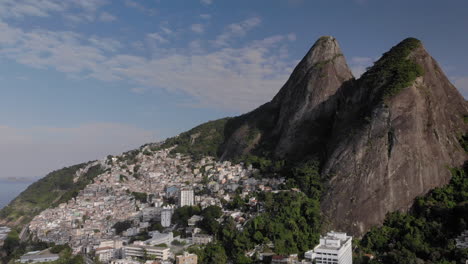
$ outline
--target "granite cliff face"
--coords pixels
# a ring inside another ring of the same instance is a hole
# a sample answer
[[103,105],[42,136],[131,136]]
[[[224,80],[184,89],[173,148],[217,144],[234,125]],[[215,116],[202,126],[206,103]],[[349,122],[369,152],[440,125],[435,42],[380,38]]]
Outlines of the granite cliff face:
[[461,166],[467,157],[458,140],[468,130],[463,118],[468,114],[467,104],[455,87],[448,80],[435,60],[428,54],[419,40],[409,38],[403,41],[388,52],[357,81],[353,78],[337,42],[333,37],[321,37],[296,68],[287,82],[272,101],[247,114],[229,121],[226,127],[226,142],[222,148],[223,158],[230,158],[249,153],[266,153],[278,158],[294,158],[315,157],[321,160],[323,177],[328,179],[326,193],[322,200],[322,208],[332,228],[349,232],[355,235],[361,235],[371,227],[380,224],[388,212],[409,209],[416,197],[424,194],[431,189],[448,183],[450,176],[449,167]]
[[352,73],[347,65],[338,43],[335,38],[327,36],[319,39],[297,66],[289,79],[272,101],[247,114],[234,119],[228,125],[228,134],[222,157],[230,158],[251,152],[257,148],[268,151],[278,157],[283,157],[287,155],[300,156],[311,151],[315,154],[324,151],[323,138],[329,131],[336,107],[337,100],[333,98],[337,91],[353,79]]
[[[461,166],[467,157],[458,140],[467,130],[463,117],[468,113],[466,101],[446,77],[435,60],[427,52],[420,43],[408,54],[408,59],[421,67],[423,73],[409,85],[394,95],[385,97],[382,101],[376,100],[388,83],[379,79],[368,82],[372,77],[367,73],[358,81],[352,91],[345,91],[341,106],[338,111],[333,130],[333,134],[328,143],[328,156],[324,164],[323,174],[332,176],[328,184],[328,190],[322,204],[323,209],[335,228],[351,231],[355,234],[362,234],[374,225],[380,224],[388,212],[409,209],[415,197],[422,195],[431,189],[448,183],[450,176],[449,167]],[[369,69],[370,74],[376,69]],[[398,45],[408,44],[403,42]]]

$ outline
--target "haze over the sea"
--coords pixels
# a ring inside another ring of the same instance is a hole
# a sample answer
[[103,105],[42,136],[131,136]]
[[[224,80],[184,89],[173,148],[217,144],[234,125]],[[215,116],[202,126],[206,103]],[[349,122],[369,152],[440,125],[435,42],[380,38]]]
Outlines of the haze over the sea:
[[19,194],[27,188],[32,182],[16,182],[12,181],[0,180],[0,209],[1,209],[5,206]]

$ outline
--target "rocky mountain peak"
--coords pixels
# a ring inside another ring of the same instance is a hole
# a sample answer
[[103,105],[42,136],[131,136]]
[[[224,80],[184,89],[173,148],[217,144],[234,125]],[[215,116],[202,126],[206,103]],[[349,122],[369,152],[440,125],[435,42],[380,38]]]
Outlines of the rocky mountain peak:
[[468,114],[468,109],[465,100],[447,78],[438,64],[429,54],[418,39],[408,38],[397,45],[379,59],[372,68],[363,75],[346,94],[340,104],[331,136],[328,140],[328,155],[322,174],[333,175],[328,183],[330,187],[322,204],[324,211],[332,221],[334,228],[349,230],[356,235],[361,235],[371,227],[381,223],[387,213],[399,210],[408,210],[417,196],[423,195],[431,189],[448,183],[451,175],[448,167],[460,167],[468,156],[459,144],[460,136],[465,134],[468,129],[463,117]]
[[310,136],[300,132],[308,131],[305,127],[310,127],[322,126],[315,121],[329,118],[333,115],[336,101],[329,100],[344,84],[353,79],[353,76],[342,53],[337,40],[329,35],[318,39],[307,54],[294,70],[290,78],[271,103],[278,106],[279,110],[279,116],[274,132],[280,139],[275,151],[276,155],[280,156],[287,155],[291,149],[297,150],[297,146],[292,143],[302,140],[301,146],[305,146],[304,141],[311,141]]
[[304,61],[307,65],[312,66],[318,63],[331,60],[338,56],[342,55],[340,47],[337,40],[331,36],[321,36],[315,43],[309,51],[304,58]]

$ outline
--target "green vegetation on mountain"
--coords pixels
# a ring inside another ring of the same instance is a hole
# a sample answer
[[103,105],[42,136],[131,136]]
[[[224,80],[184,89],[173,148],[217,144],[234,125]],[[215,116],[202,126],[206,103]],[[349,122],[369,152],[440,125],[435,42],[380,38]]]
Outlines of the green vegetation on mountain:
[[186,206],[182,207],[176,208],[172,216],[172,221],[179,226],[186,227],[188,219],[194,215],[198,215],[202,212],[199,206]]
[[226,254],[225,250],[221,244],[219,243],[210,243],[203,247],[197,246],[193,246],[189,248],[189,252],[197,254],[198,258],[198,263],[201,264],[223,264],[227,263],[228,258]]
[[195,159],[199,159],[205,156],[219,157],[220,147],[223,143],[225,139],[224,135],[224,131],[226,123],[230,118],[226,118],[208,122],[194,128],[175,137],[167,139],[158,149],[162,149],[171,147],[177,145],[177,147],[171,152],[191,155]]
[[233,259],[235,263],[251,263],[250,259],[245,257],[244,252],[253,249],[255,245],[262,244],[264,245],[272,243],[274,252],[281,254],[303,253],[317,244],[319,238],[321,226],[320,209],[319,202],[306,196],[303,192],[299,192],[286,191],[275,194],[269,193],[260,193],[258,200],[264,203],[265,211],[246,223],[242,232],[237,231],[235,222],[229,217],[221,227],[218,237],[230,259]]
[[423,75],[423,68],[418,64],[408,58],[411,52],[422,45],[420,41],[414,38],[407,38],[387,52],[361,77],[360,81],[365,83],[368,87],[377,87],[382,86],[380,98],[384,100],[397,94],[405,88],[411,85],[416,78]]
[[466,152],[468,153],[468,134],[464,134],[466,135],[461,136],[459,140],[459,142],[462,147],[465,151]]
[[[444,187],[436,188],[425,196],[417,198],[410,213],[395,212],[388,215],[382,227],[376,227],[366,234],[360,242],[360,253],[372,253],[376,258],[368,263],[377,263],[388,264],[395,263],[406,264],[429,263],[460,263],[468,259],[468,249],[459,249],[455,247],[455,238],[468,228],[468,166],[463,169],[453,169],[451,182]],[[366,260],[360,259],[357,263],[367,263]]]
[[91,167],[84,175],[79,178],[77,182],[72,182],[77,171],[85,167],[87,163],[64,168],[50,173],[43,178],[32,184],[9,204],[0,211],[0,220],[7,223],[12,226],[21,226],[28,223],[35,216],[47,208],[54,207],[61,203],[65,202],[77,196],[78,192],[84,189],[86,185],[92,182],[94,178],[103,172],[99,165]]

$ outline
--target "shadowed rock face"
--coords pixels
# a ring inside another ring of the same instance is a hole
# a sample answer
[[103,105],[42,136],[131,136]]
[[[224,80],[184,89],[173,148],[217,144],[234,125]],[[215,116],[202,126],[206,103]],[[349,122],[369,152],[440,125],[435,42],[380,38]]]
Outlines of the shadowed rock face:
[[417,196],[425,194],[431,189],[448,183],[450,176],[448,168],[462,165],[467,156],[457,140],[468,130],[463,117],[468,114],[467,103],[446,77],[435,60],[429,55],[417,39],[407,39],[395,47],[402,47],[411,42],[411,52],[396,60],[408,60],[417,65],[424,73],[395,92],[388,92],[388,73],[374,70],[383,65],[378,63],[358,80],[354,80],[336,40],[332,37],[321,37],[296,68],[289,79],[272,101],[247,114],[232,120],[228,127],[222,158],[226,159],[263,149],[280,158],[299,158],[311,155],[320,158],[323,165],[322,175],[330,179],[322,203],[322,208],[332,227],[360,236],[371,227],[382,223],[387,213],[398,210],[408,210]]
[[335,38],[327,36],[319,39],[296,67],[289,79],[272,101],[247,114],[235,119],[232,126],[228,131],[233,131],[228,137],[224,150],[223,159],[235,157],[249,152],[259,145],[268,145],[268,149],[276,156],[283,157],[290,154],[298,156],[312,149],[317,149],[324,132],[328,132],[330,121],[335,113],[336,105],[336,100],[330,100],[343,85],[354,78],[347,65],[338,43]]
[[[423,76],[417,78],[412,85],[384,102],[368,107],[371,94],[367,90],[380,88],[362,86],[354,87],[352,93],[348,94],[346,103],[339,112],[333,130],[333,135],[329,142],[329,155],[325,164],[323,173],[333,175],[328,184],[329,189],[322,203],[323,209],[330,220],[334,228],[350,231],[355,235],[361,235],[372,226],[380,224],[384,220],[386,213],[398,210],[408,210],[414,199],[434,188],[448,183],[450,176],[449,167],[461,166],[467,158],[457,139],[467,130],[463,118],[468,112],[465,100],[445,76],[437,63],[425,50],[421,45],[409,55],[410,60],[420,65],[424,70]],[[363,120],[362,106],[366,106],[369,115]]]
[[[353,75],[349,69],[338,43],[334,37],[321,37],[314,45],[292,74],[290,78],[271,103],[275,105],[279,108],[279,116],[273,132],[279,139],[275,150],[275,154],[281,157],[289,154],[293,151],[297,153],[299,146],[303,146],[305,142],[310,140],[311,134],[315,137],[319,134],[317,130],[322,130],[321,126],[327,126],[318,120],[326,120],[326,123],[333,116],[336,108],[335,100],[329,100],[347,81],[353,79]],[[311,133],[310,128],[315,126],[315,133]]]

